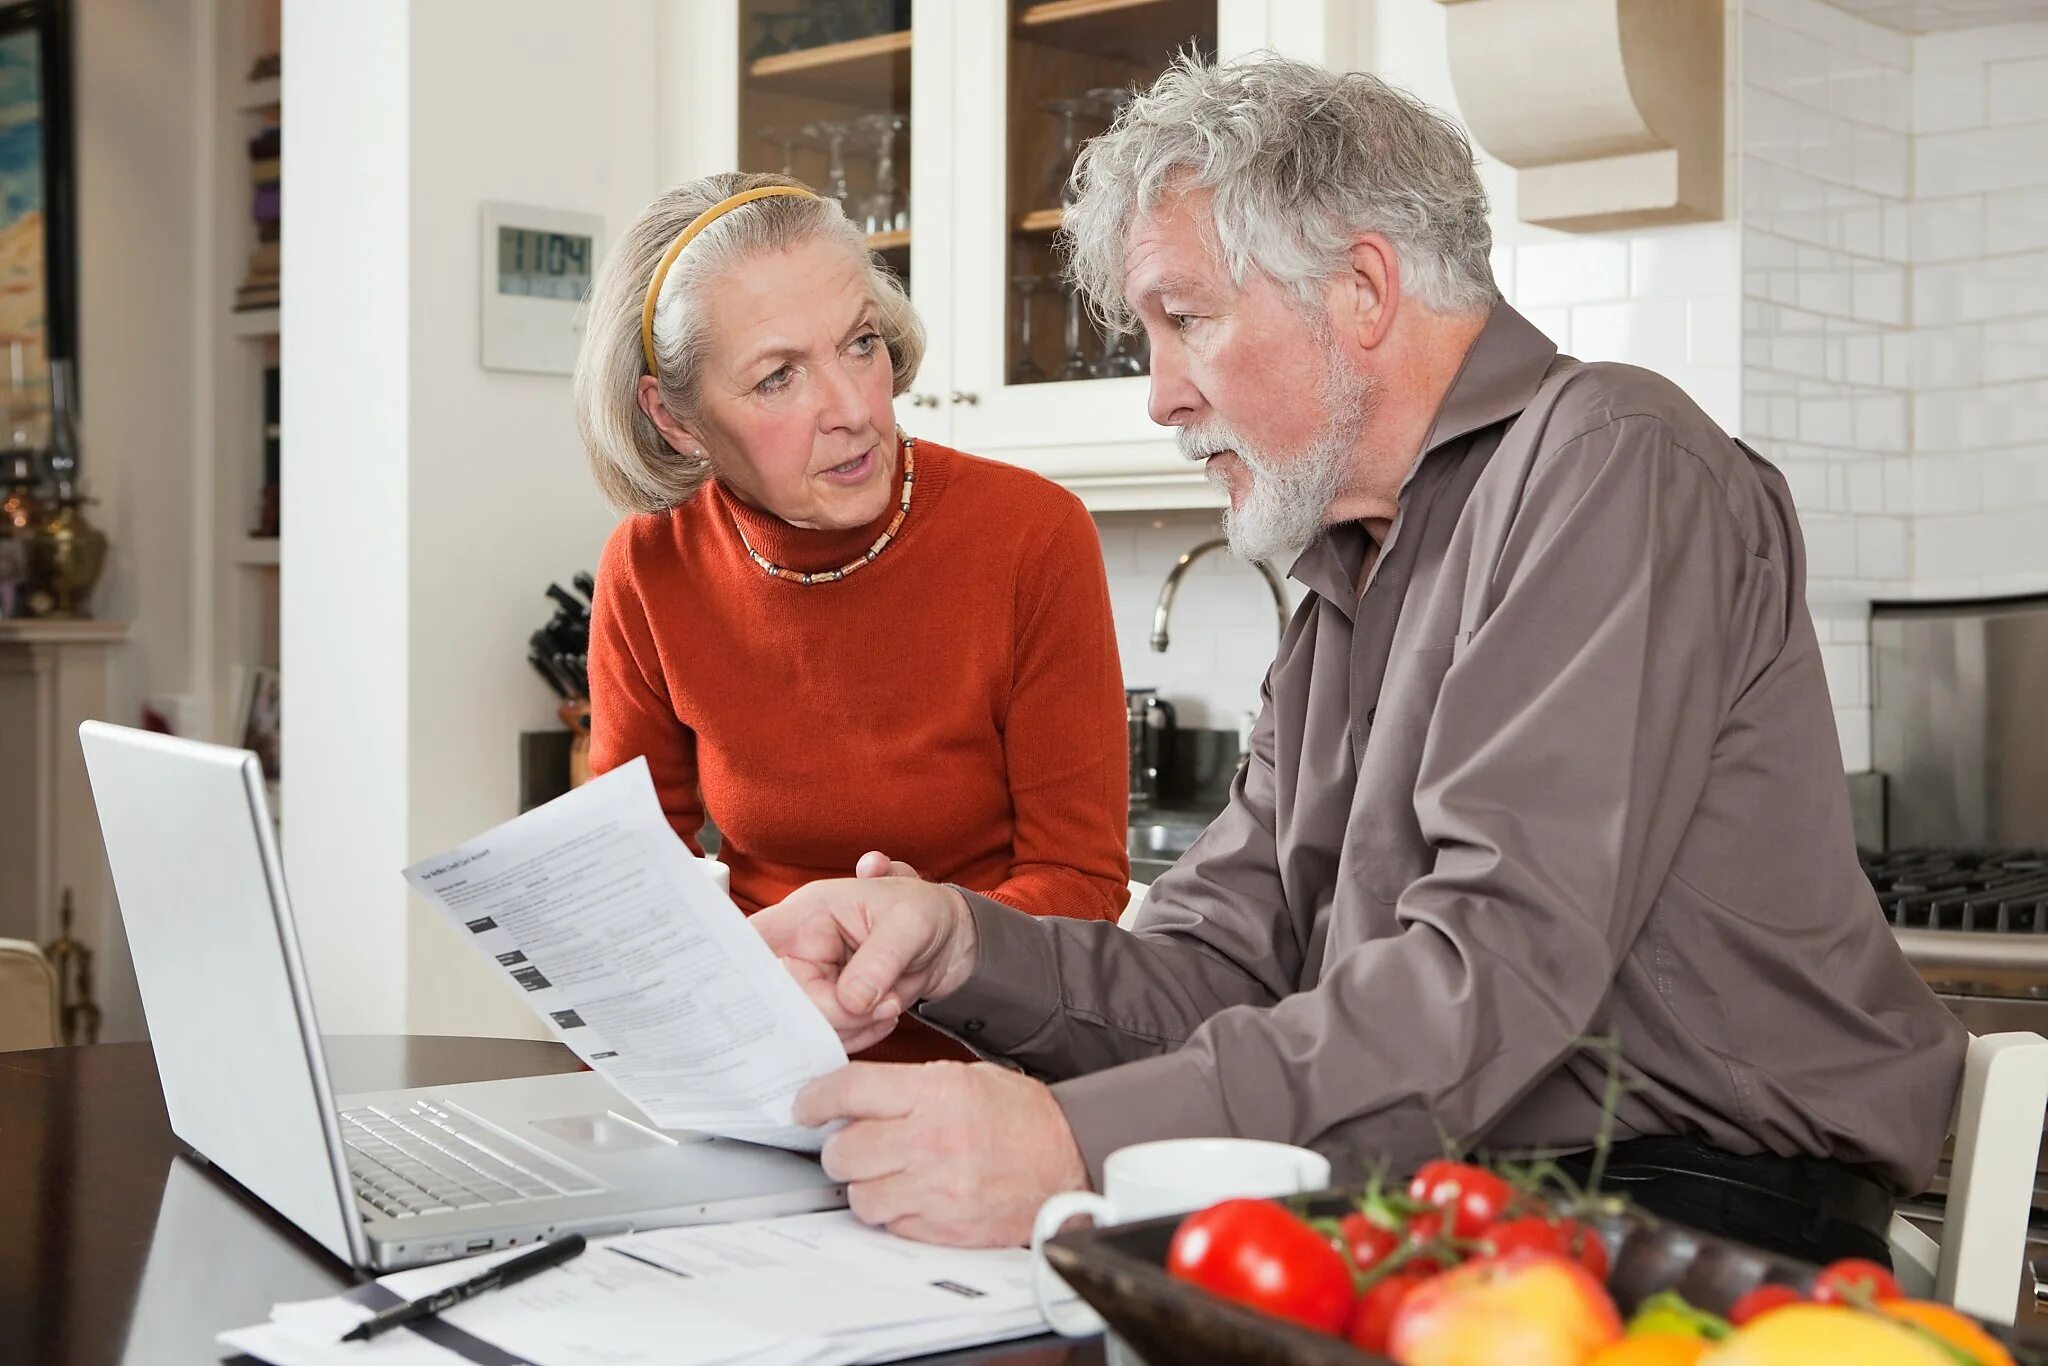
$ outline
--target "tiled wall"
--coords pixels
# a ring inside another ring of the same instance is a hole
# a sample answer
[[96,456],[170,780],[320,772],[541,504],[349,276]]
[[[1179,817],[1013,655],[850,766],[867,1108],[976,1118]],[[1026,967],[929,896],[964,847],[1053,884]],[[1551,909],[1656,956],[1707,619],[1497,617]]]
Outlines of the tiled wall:
[[1745,434],[1783,468],[1803,511],[1814,610],[1827,657],[1847,767],[1858,771],[1869,763],[1868,604],[1878,598],[1974,596],[2048,590],[2048,59],[2048,22],[1911,36],[1814,0],[1746,0],[1743,30],[1743,369]]
[[[1154,610],[1165,576],[1180,554],[1221,534],[1218,514],[1200,510],[1156,513],[1106,513],[1097,515],[1126,683],[1133,687],[1155,687],[1176,706],[1181,726],[1236,730],[1244,712],[1257,709],[1261,682],[1275,652],[1278,635],[1271,593],[1256,571],[1223,550],[1209,553],[1188,570],[1177,593],[1170,623],[1171,645],[1163,654],[1149,647]],[[1283,580],[1291,610],[1304,590],[1283,576]]]
[[2048,21],[1925,35],[1914,40],[1913,371],[1913,571],[1915,596],[1975,596],[2048,591]]

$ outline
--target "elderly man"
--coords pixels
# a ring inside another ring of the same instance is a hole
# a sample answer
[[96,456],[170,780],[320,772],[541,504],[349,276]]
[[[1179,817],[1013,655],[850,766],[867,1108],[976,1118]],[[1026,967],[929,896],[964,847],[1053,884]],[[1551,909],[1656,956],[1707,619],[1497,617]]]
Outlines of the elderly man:
[[1857,866],[1837,738],[1804,588],[1804,551],[1785,481],[1657,374],[1567,358],[1500,298],[1490,273],[1487,207],[1467,140],[1449,120],[1374,79],[1276,59],[1239,67],[1176,66],[1082,154],[1068,217],[1074,279],[1106,322],[1143,325],[1152,345],[1151,412],[1229,493],[1228,535],[1248,559],[1302,550],[1291,572],[1308,590],[1270,671],[1250,757],[1228,809],[1150,893],[1137,928],[1035,919],[985,897],[900,876],[813,884],[753,921],[854,1048],[880,1037],[908,1009],[1010,1065],[854,1066],[812,1084],[798,1102],[805,1121],[850,1120],[824,1152],[859,1216],[916,1238],[1014,1244],[1045,1196],[1099,1179],[1104,1156],[1124,1144],[1172,1136],[1243,1135],[1314,1146],[1351,1173],[1377,1160],[1403,1171],[1440,1149],[1440,1134],[1491,1149],[1586,1148],[1598,1130],[1607,1062],[1581,1040],[1614,1033],[1634,1085],[1620,1102],[1611,1174],[1654,1210],[1802,1256],[1883,1255],[1890,1200],[1932,1176],[1958,1083],[1964,1033],[1905,963]]

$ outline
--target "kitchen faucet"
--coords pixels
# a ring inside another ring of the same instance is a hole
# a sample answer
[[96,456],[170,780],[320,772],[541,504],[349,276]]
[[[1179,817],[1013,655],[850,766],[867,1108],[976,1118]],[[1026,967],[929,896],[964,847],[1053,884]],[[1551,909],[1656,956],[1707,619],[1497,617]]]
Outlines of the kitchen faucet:
[[[1150,643],[1153,652],[1165,652],[1170,645],[1169,618],[1180,581],[1191,565],[1208,553],[1228,545],[1227,538],[1216,538],[1199,544],[1181,555],[1168,572],[1156,604]],[[1290,613],[1285,590],[1279,576],[1266,561],[1255,561],[1250,564],[1264,579],[1273,599],[1278,635],[1284,639]]]

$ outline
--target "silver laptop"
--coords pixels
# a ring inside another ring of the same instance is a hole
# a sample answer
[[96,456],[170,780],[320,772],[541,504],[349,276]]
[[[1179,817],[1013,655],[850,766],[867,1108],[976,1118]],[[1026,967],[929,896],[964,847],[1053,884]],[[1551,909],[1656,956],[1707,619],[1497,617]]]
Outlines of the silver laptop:
[[811,1157],[724,1139],[660,1129],[594,1072],[587,1072],[342,1096],[332,1092],[258,763],[248,752],[88,721],[80,735],[172,1128],[181,1141],[336,1255],[361,1268],[394,1269],[577,1231],[590,1235],[686,1223],[758,1218],[841,1206],[845,1194]]

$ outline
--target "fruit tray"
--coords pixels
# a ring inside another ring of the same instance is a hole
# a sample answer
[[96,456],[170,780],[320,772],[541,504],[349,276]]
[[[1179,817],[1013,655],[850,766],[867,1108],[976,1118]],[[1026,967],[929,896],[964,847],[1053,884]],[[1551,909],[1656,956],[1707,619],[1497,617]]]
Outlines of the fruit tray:
[[[1148,1366],[1350,1366],[1393,1363],[1320,1333],[1234,1305],[1167,1275],[1165,1255],[1180,1220],[1169,1218],[1061,1234],[1045,1244],[1048,1262]],[[1661,1221],[1626,1213],[1594,1222],[1610,1253],[1609,1290],[1625,1320],[1643,1299],[1658,1291],[1677,1290],[1694,1307],[1723,1315],[1744,1293],[1769,1280],[1804,1289],[1817,1271],[1815,1267]],[[2010,1350],[2019,1366],[2048,1366],[2048,1338],[1987,1324],[1987,1330]],[[1335,1217],[1355,1208],[1351,1192],[1332,1191],[1305,1198],[1309,1217]]]

